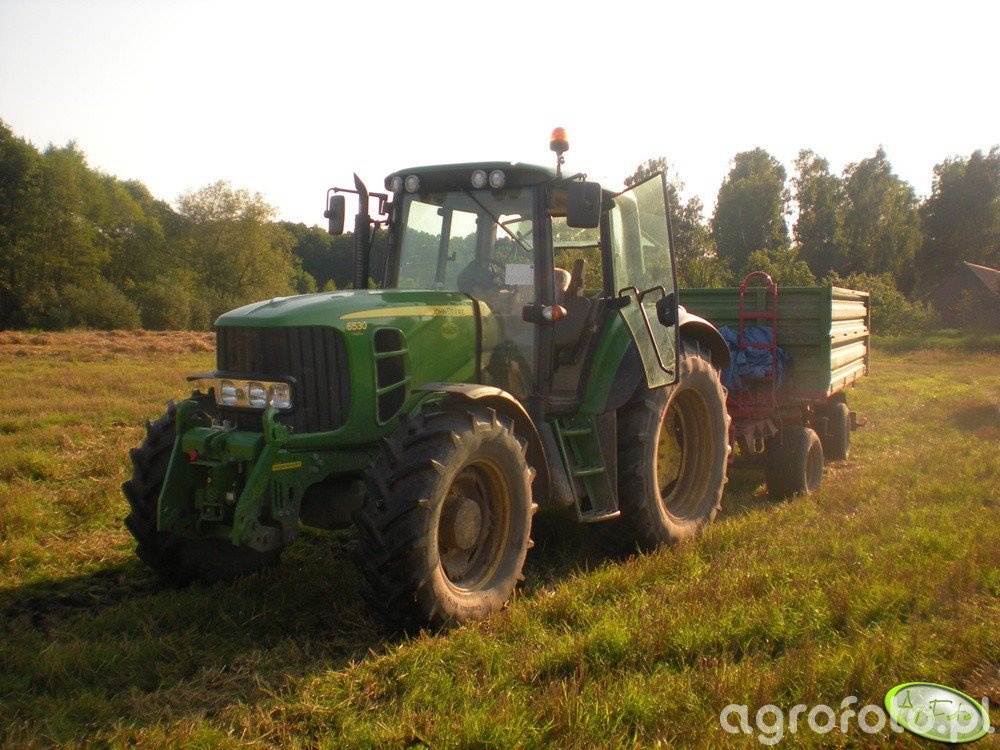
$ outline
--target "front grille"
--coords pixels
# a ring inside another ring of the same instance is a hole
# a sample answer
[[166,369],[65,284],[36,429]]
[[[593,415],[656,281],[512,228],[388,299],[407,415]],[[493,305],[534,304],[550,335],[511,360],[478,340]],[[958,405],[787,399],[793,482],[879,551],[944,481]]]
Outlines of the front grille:
[[[286,376],[294,378],[294,411],[279,416],[278,421],[298,432],[332,431],[345,423],[349,406],[349,377],[347,356],[343,337],[334,329],[318,326],[274,328],[258,328],[219,326],[217,330],[217,368],[221,371],[257,376],[263,379]],[[239,429],[260,431],[261,427],[261,411],[220,407],[220,415],[235,424]]]

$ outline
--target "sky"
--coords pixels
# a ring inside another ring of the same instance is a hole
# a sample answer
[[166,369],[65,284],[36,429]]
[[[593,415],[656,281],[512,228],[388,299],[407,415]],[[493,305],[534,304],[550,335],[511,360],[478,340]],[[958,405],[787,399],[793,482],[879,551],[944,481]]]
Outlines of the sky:
[[503,2],[259,3],[180,0],[0,0],[0,119],[40,148],[75,140],[97,170],[145,183],[154,195],[168,200],[221,179],[263,194],[284,219],[320,225],[327,186],[349,186],[356,170],[372,189],[381,190],[385,174],[411,165],[498,159],[553,164],[548,135],[556,125],[568,131],[567,168],[614,185],[649,157],[665,155],[686,187],[685,196],[699,195],[710,213],[734,154],[760,145],[789,168],[800,148],[812,148],[838,170],[885,147],[896,172],[922,195],[930,193],[934,163],[1000,143],[1000,2],[982,2],[709,2]]

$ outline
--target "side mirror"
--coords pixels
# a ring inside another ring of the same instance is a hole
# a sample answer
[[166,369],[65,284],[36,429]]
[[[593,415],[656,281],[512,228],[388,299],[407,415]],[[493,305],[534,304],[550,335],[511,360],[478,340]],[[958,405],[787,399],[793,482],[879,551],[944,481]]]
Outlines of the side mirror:
[[328,209],[324,212],[324,216],[329,220],[328,231],[330,235],[342,235],[344,230],[344,226],[346,210],[346,203],[345,196],[341,194],[334,194],[329,199],[329,204]]
[[676,325],[678,318],[678,296],[673,292],[660,298],[656,303],[657,318],[662,325],[666,327],[670,327]]
[[599,183],[593,182],[585,182],[573,180],[567,184],[567,202],[566,217],[567,225],[572,228],[587,228],[591,229],[599,227],[601,214],[601,187]]

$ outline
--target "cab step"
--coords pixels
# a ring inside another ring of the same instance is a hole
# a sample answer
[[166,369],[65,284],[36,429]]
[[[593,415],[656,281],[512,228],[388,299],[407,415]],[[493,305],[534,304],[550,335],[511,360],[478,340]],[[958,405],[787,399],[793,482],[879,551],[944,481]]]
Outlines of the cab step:
[[616,487],[606,464],[599,431],[594,416],[579,414],[571,417],[557,418],[551,421],[563,462],[569,475],[575,496],[575,507],[578,521],[582,523],[593,523],[619,517]]

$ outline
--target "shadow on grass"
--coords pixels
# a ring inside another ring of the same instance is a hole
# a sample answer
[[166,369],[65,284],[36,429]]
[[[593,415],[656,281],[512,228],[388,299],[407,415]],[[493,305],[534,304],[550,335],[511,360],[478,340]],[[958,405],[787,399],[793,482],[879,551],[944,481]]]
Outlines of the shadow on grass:
[[42,583],[30,584],[0,591],[0,610],[5,621],[20,617],[26,617],[33,627],[47,629],[47,621],[51,618],[63,618],[80,611],[94,612],[118,605],[124,601],[154,594],[168,587],[153,579],[138,575],[134,565],[120,564],[83,574]]
[[233,705],[251,705],[267,701],[316,675],[339,669],[403,637],[370,615],[357,593],[357,575],[348,557],[353,542],[348,535],[306,532],[277,568],[230,583],[181,587],[160,583],[138,561],[110,566],[95,571],[0,591],[0,714],[10,720],[11,730],[26,739],[40,736],[58,744],[78,737],[85,726],[88,737],[124,725],[138,729],[179,718],[212,715]]
[[952,424],[963,431],[977,433],[984,430],[994,431],[1000,431],[1000,405],[993,402],[983,401],[973,404],[969,404],[959,408],[952,414],[951,419]]
[[[0,591],[0,664],[0,710],[25,737],[41,736],[56,742],[119,730],[124,725],[139,730],[159,723],[219,714],[234,705],[261,705],[315,677],[341,668],[406,638],[374,617],[356,592],[359,577],[350,559],[354,533],[305,531],[277,568],[232,583],[178,587],[158,582],[140,563],[131,561],[72,576]],[[533,535],[537,545],[529,557],[525,595],[556,585],[568,577],[609,561],[589,543],[589,530],[575,523],[572,511],[548,511],[536,516]],[[731,481],[721,518],[768,506],[752,490],[760,478]]]
[[775,506],[775,501],[768,496],[763,484],[763,474],[759,468],[747,467],[730,467],[728,474],[729,479],[723,499],[722,507],[716,521],[731,517],[736,517],[757,511],[765,511]]

